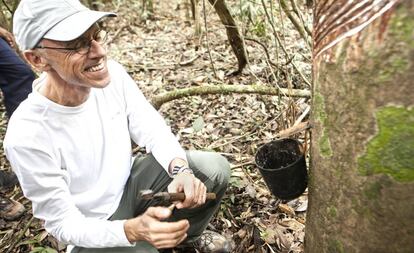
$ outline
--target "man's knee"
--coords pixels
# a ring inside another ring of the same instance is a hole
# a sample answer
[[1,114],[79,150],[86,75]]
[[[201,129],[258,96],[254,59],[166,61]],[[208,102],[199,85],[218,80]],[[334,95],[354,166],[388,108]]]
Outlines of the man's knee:
[[217,168],[216,172],[219,176],[221,180],[219,180],[227,185],[228,182],[230,177],[230,165],[227,159],[223,156],[217,153],[211,153],[211,154],[213,157],[213,159],[211,160],[213,167]]
[[226,158],[219,154],[214,152],[194,151],[187,151],[187,158],[190,164],[190,167],[201,172],[201,173],[206,175],[209,179],[215,181],[220,184],[227,185],[230,177],[230,167],[229,163]]

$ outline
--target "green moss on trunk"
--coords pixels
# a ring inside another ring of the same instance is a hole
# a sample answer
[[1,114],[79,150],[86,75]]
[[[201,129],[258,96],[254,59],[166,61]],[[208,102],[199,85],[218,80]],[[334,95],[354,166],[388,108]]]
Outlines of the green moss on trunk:
[[[314,94],[314,102],[313,106],[314,106],[315,119],[319,120],[322,124],[322,125],[326,127],[327,125],[327,116],[325,110],[324,98],[319,94]],[[322,156],[326,158],[332,156],[332,149],[330,144],[328,132],[326,128],[324,128],[322,132],[322,134],[318,141],[320,151]]]
[[378,134],[368,142],[366,153],[358,159],[358,170],[363,175],[370,175],[382,173],[390,175],[396,180],[402,182],[409,182],[414,180],[414,110],[396,107],[386,107],[381,109],[376,113],[378,128]]

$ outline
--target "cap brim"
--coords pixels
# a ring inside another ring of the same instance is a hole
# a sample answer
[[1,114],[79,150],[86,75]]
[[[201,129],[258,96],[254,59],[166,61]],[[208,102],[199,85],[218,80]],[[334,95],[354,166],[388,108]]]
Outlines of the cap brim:
[[87,31],[94,23],[98,21],[104,17],[115,17],[116,15],[115,13],[107,12],[101,12],[97,11],[85,10],[86,11],[81,11],[74,14],[70,16],[58,23],[47,32],[42,38],[59,41],[69,41],[73,40],[77,38]]

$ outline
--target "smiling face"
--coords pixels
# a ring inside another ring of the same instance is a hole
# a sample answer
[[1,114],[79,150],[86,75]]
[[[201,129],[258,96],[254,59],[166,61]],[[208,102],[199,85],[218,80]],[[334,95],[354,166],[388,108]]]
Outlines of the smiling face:
[[[45,49],[39,49],[43,51],[42,55],[46,62],[50,67],[48,71],[54,76],[56,82],[65,82],[66,84],[90,88],[104,88],[110,83],[110,76],[107,67],[107,62],[106,49],[93,38],[99,29],[100,28],[94,25],[80,37],[73,41],[67,42],[54,41],[45,39],[40,42]],[[73,48],[74,46],[79,44],[79,41],[85,41],[91,45],[89,51],[84,54],[79,53],[73,50],[63,50],[47,49],[46,47],[57,48]]]

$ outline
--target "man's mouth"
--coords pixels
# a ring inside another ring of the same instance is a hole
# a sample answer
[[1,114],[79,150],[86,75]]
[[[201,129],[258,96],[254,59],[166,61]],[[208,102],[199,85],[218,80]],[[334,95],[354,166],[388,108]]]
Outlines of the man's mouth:
[[84,70],[87,72],[96,72],[101,70],[104,69],[104,63],[102,62],[98,64],[87,68]]

